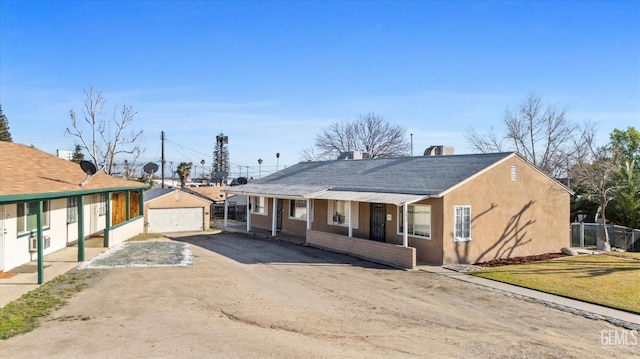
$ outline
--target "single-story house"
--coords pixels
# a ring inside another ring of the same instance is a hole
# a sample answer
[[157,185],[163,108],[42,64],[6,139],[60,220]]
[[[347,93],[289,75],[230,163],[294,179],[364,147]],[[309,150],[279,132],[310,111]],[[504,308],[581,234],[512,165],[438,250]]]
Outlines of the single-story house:
[[307,244],[337,251],[400,267],[412,268],[417,264],[468,264],[499,258],[557,252],[569,243],[569,206],[571,190],[533,165],[515,152],[503,153],[411,157],[303,162],[242,186],[229,187],[229,192],[249,197],[248,232],[253,227],[270,230],[273,236],[283,233],[305,237]]
[[79,164],[55,156],[25,145],[0,141],[0,227],[2,231],[0,238],[0,270],[6,271],[34,260],[39,260],[39,279],[41,283],[43,256],[73,244],[78,243],[78,261],[84,261],[84,240],[93,234],[104,233],[104,247],[113,246],[143,231],[142,191],[147,186],[142,183],[113,177],[101,171],[89,177]]
[[210,211],[211,201],[177,188],[164,189],[160,188],[148,189],[143,193],[145,229],[145,233],[157,233],[187,231],[200,231],[209,229],[210,223]]

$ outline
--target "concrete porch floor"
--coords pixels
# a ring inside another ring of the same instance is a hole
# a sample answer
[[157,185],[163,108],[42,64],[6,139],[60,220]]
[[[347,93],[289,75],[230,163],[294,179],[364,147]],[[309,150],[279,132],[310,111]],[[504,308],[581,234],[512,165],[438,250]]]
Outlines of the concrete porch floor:
[[[38,270],[37,261],[32,261],[4,273],[16,273],[11,278],[0,278],[0,308],[13,301],[32,290],[40,286],[38,283]],[[75,244],[44,256],[44,281],[46,282],[82,264],[82,262],[77,262],[78,250],[77,244]],[[103,237],[94,237],[89,239],[85,240],[85,260],[87,261],[104,252],[109,249],[103,247]]]

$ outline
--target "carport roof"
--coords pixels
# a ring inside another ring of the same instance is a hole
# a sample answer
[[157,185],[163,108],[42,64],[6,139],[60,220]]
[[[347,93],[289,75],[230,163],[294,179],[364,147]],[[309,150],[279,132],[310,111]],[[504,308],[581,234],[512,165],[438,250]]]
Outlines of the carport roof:
[[253,181],[246,185],[230,187],[229,192],[248,195],[299,198],[314,198],[367,201],[373,202],[403,204],[412,202],[432,196],[439,196],[447,190],[509,157],[516,155],[512,152],[500,153],[438,156],[402,157],[396,158],[302,162],[258,180]]

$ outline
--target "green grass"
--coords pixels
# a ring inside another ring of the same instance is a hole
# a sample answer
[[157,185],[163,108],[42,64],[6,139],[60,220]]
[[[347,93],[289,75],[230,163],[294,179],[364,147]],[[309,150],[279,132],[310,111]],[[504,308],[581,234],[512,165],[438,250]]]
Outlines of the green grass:
[[534,263],[499,267],[468,273],[476,276],[512,284],[545,292],[640,314],[640,261],[616,256],[604,255],[583,255]]
[[6,339],[16,335],[28,332],[36,328],[39,324],[40,320],[51,312],[67,304],[67,300],[88,286],[88,281],[98,273],[91,271],[74,271],[59,276],[35,289],[25,294],[17,300],[7,304],[6,306],[0,309],[0,339]]

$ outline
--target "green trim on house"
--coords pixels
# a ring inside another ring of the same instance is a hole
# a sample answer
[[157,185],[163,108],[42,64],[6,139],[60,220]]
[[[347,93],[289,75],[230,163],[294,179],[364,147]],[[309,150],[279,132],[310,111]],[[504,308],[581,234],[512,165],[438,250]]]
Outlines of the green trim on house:
[[74,196],[116,192],[137,190],[142,191],[148,186],[146,184],[141,186],[136,186],[118,187],[98,189],[62,192],[40,193],[31,194],[9,195],[0,195],[0,204],[8,204],[41,200],[65,198]]

